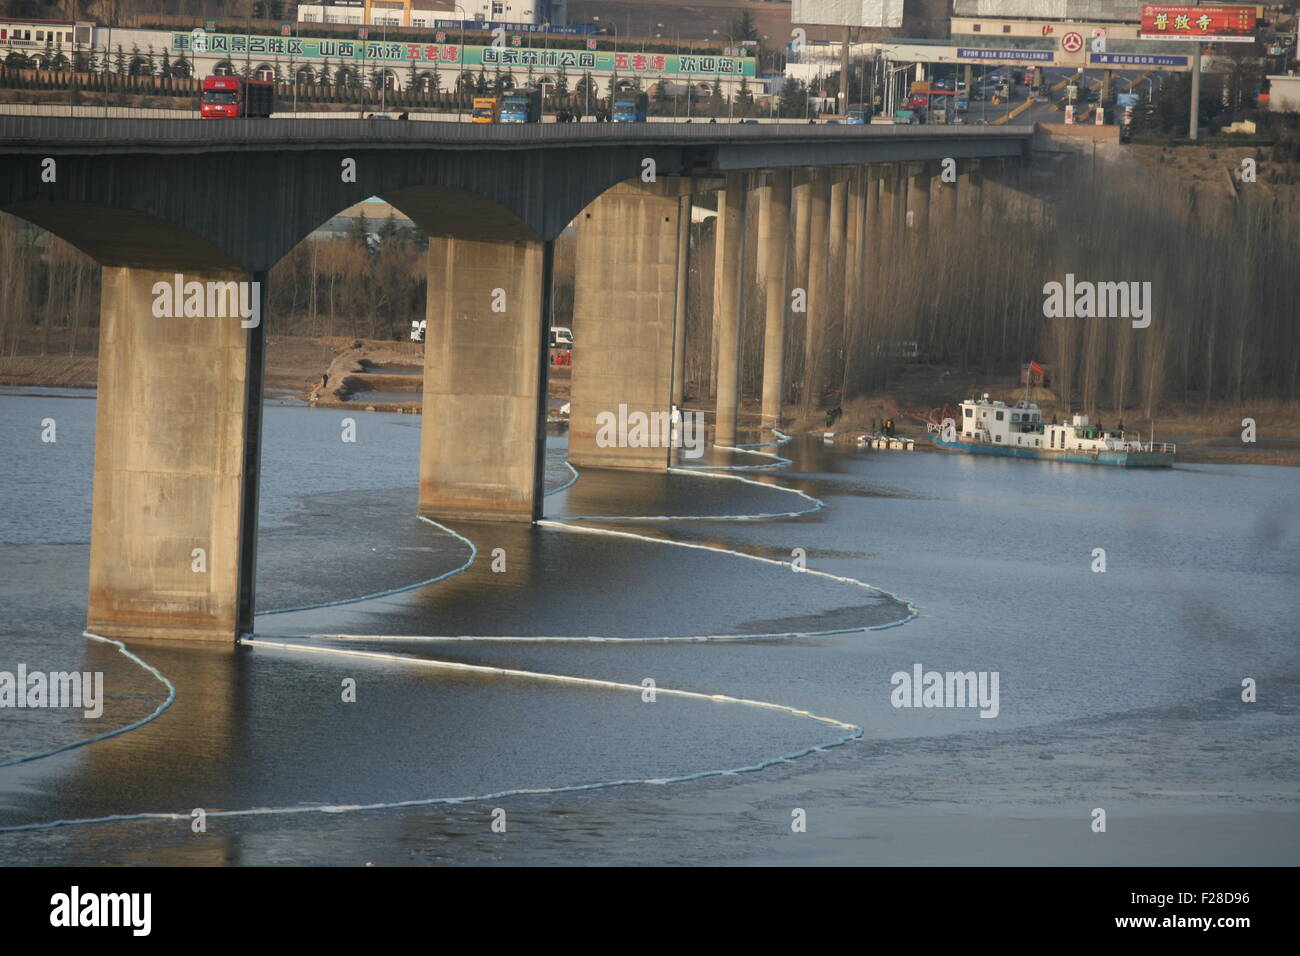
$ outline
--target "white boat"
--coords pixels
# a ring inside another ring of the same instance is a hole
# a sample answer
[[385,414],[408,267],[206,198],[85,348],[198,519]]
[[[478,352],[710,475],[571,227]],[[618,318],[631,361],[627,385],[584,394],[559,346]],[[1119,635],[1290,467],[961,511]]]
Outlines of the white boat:
[[1075,414],[1068,423],[1045,422],[1039,405],[1024,399],[1013,405],[991,400],[986,392],[981,399],[970,398],[960,404],[960,420],[946,420],[939,426],[931,426],[935,447],[958,452],[1125,467],[1170,467],[1174,460],[1177,445],[1161,442],[1143,442],[1140,435],[1124,431],[1122,426],[1110,429],[1090,422],[1087,415]]

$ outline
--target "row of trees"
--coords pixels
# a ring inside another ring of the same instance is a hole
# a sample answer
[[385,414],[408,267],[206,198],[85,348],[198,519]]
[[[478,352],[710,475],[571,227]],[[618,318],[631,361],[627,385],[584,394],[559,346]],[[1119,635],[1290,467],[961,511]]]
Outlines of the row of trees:
[[403,338],[413,318],[424,317],[428,239],[420,229],[390,216],[377,225],[363,215],[353,220],[347,235],[331,240],[312,239],[298,244],[270,273],[269,306],[278,334],[365,336],[382,339]]
[[13,355],[34,348],[44,355],[55,351],[56,343],[70,354],[96,349],[99,306],[100,266],[62,240],[11,216],[0,213],[0,355]]
[[[901,361],[891,343],[916,342],[919,349],[963,370],[977,369],[994,380],[1005,379],[1031,358],[1051,364],[1061,406],[1131,420],[1156,417],[1171,404],[1189,408],[1263,400],[1300,401],[1300,329],[1294,321],[1294,302],[1300,294],[1300,216],[1261,189],[1234,203],[1219,193],[1189,189],[1174,181],[1153,183],[1103,176],[1066,177],[1046,202],[989,182],[982,211],[963,210],[952,229],[933,219],[928,241],[879,239],[861,276],[862,303],[853,316],[842,313],[844,273],[830,276],[828,323],[806,374],[804,315],[793,315],[785,360],[805,399],[819,400],[823,387],[842,387],[845,400],[888,389]],[[1148,283],[1150,326],[1136,329],[1129,317],[1047,318],[1044,309],[1046,282],[1065,282],[1067,274],[1089,282]],[[761,389],[762,289],[749,286],[751,329],[745,344],[748,389]]]
[[[403,336],[412,318],[424,315],[426,236],[417,228],[393,217],[377,222],[361,217],[354,219],[347,233],[332,240],[315,237],[298,245],[273,268],[269,282],[269,306],[279,334],[367,336],[386,339]],[[64,241],[15,217],[0,214],[0,355],[95,352],[98,339],[100,266]]]
[[[1257,57],[1238,54],[1231,50],[1226,55],[1232,63],[1227,73],[1206,74],[1202,76],[1198,99],[1200,121],[1214,130],[1252,113],[1255,108],[1256,97],[1263,87],[1265,62]],[[1179,138],[1187,136],[1191,101],[1191,73],[1162,74],[1157,86],[1154,79],[1147,81],[1147,102],[1134,109],[1133,133]]]
[[159,56],[151,46],[143,52],[134,44],[129,53],[119,44],[115,50],[78,45],[65,52],[62,42],[55,43],[47,38],[44,51],[40,53],[26,53],[16,50],[6,55],[3,63],[7,68],[49,71],[62,71],[71,70],[78,73],[99,73],[122,76],[149,76],[187,78],[193,74],[192,66],[182,53],[173,61],[168,51],[164,49]]
[[[876,224],[864,270],[829,265],[821,337],[806,350],[805,313],[790,312],[786,361],[793,399],[817,400],[825,387],[840,387],[845,399],[889,389],[898,366],[896,343],[908,342],[958,368],[1004,380],[1031,357],[1050,365],[1063,406],[1131,421],[1157,416],[1170,404],[1195,407],[1269,399],[1300,402],[1300,330],[1293,313],[1300,294],[1300,218],[1261,186],[1244,187],[1241,200],[1171,181],[1108,177],[1103,169],[1058,175],[1053,193],[1037,198],[989,180],[981,209],[962,209],[953,221],[936,213],[924,244],[905,228],[897,240]],[[426,307],[426,237],[392,217],[380,223],[354,220],[349,233],[332,241],[303,241],[274,268],[270,283],[272,320],[278,333],[400,337]],[[98,267],[67,244],[12,217],[0,217],[0,353],[37,349],[93,347],[98,310]],[[1047,318],[1044,284],[1064,281],[1068,273],[1085,282],[1150,283],[1149,327],[1135,329],[1130,317]],[[706,393],[712,332],[712,225],[694,227],[687,331],[690,385]],[[756,276],[756,229],[749,228],[742,285],[745,304],[743,383],[750,395],[761,390],[764,291]],[[841,307],[845,278],[859,282],[859,306],[849,315]],[[807,288],[811,280],[792,266],[788,285]],[[568,288],[569,276],[557,276],[557,288]]]

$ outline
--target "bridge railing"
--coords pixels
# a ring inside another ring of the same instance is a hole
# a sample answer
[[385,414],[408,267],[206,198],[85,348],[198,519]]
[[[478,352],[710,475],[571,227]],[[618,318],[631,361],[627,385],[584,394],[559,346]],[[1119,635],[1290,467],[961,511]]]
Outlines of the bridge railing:
[[406,122],[388,119],[186,119],[0,115],[0,146],[34,144],[63,145],[112,142],[126,146],[152,143],[181,144],[188,142],[244,144],[293,144],[343,142],[420,143],[494,147],[628,143],[721,145],[730,143],[937,141],[1002,142],[1027,141],[1033,133],[1031,128],[813,125],[788,124],[676,123],[473,124],[449,122]]

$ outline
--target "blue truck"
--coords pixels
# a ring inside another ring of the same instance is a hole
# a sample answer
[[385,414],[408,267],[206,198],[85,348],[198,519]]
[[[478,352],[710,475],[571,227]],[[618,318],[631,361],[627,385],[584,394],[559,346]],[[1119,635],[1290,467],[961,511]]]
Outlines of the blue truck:
[[647,116],[648,97],[645,92],[637,91],[625,91],[614,96],[612,111],[612,122],[646,122]]
[[869,105],[863,104],[854,104],[849,107],[845,121],[849,125],[866,125],[870,124],[872,113],[872,109]]
[[498,123],[541,123],[542,113],[542,95],[540,89],[532,88],[525,88],[510,92],[501,99]]

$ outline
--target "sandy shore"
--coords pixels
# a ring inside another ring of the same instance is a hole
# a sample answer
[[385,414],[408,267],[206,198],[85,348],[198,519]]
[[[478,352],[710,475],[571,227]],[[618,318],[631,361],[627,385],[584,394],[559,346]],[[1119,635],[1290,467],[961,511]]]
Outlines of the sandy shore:
[[[424,343],[329,337],[268,336],[265,393],[267,398],[300,400],[313,405],[420,414],[422,402],[422,375],[389,373],[391,369],[423,366]],[[1300,405],[1273,401],[1256,405],[1161,409],[1153,421],[1135,412],[1126,418],[1126,427],[1149,436],[1154,425],[1156,440],[1177,442],[1180,463],[1255,464],[1300,466]],[[805,414],[795,406],[786,407],[787,431],[819,435],[833,431],[835,443],[854,448],[858,437],[886,418],[893,418],[899,434],[916,439],[916,450],[932,450],[923,421],[908,412],[926,412],[946,401],[955,402],[968,393],[988,391],[994,398],[1014,402],[1022,391],[1012,383],[987,383],[975,373],[961,374],[931,366],[904,367],[890,390],[853,400],[831,428],[825,426],[826,408]],[[93,355],[21,355],[0,358],[0,386],[34,386],[94,388],[99,364]],[[549,395],[553,399],[568,400],[571,368],[551,366]],[[1049,415],[1060,411],[1055,394],[1036,388],[1033,397]],[[759,426],[759,405],[748,399],[742,406],[741,425]],[[1257,441],[1243,443],[1241,422],[1248,417],[1256,421]],[[710,401],[688,398],[687,408],[702,411],[711,422],[714,410]],[[368,401],[365,392],[374,391],[386,400]],[[396,392],[409,392],[409,399],[393,400]]]

